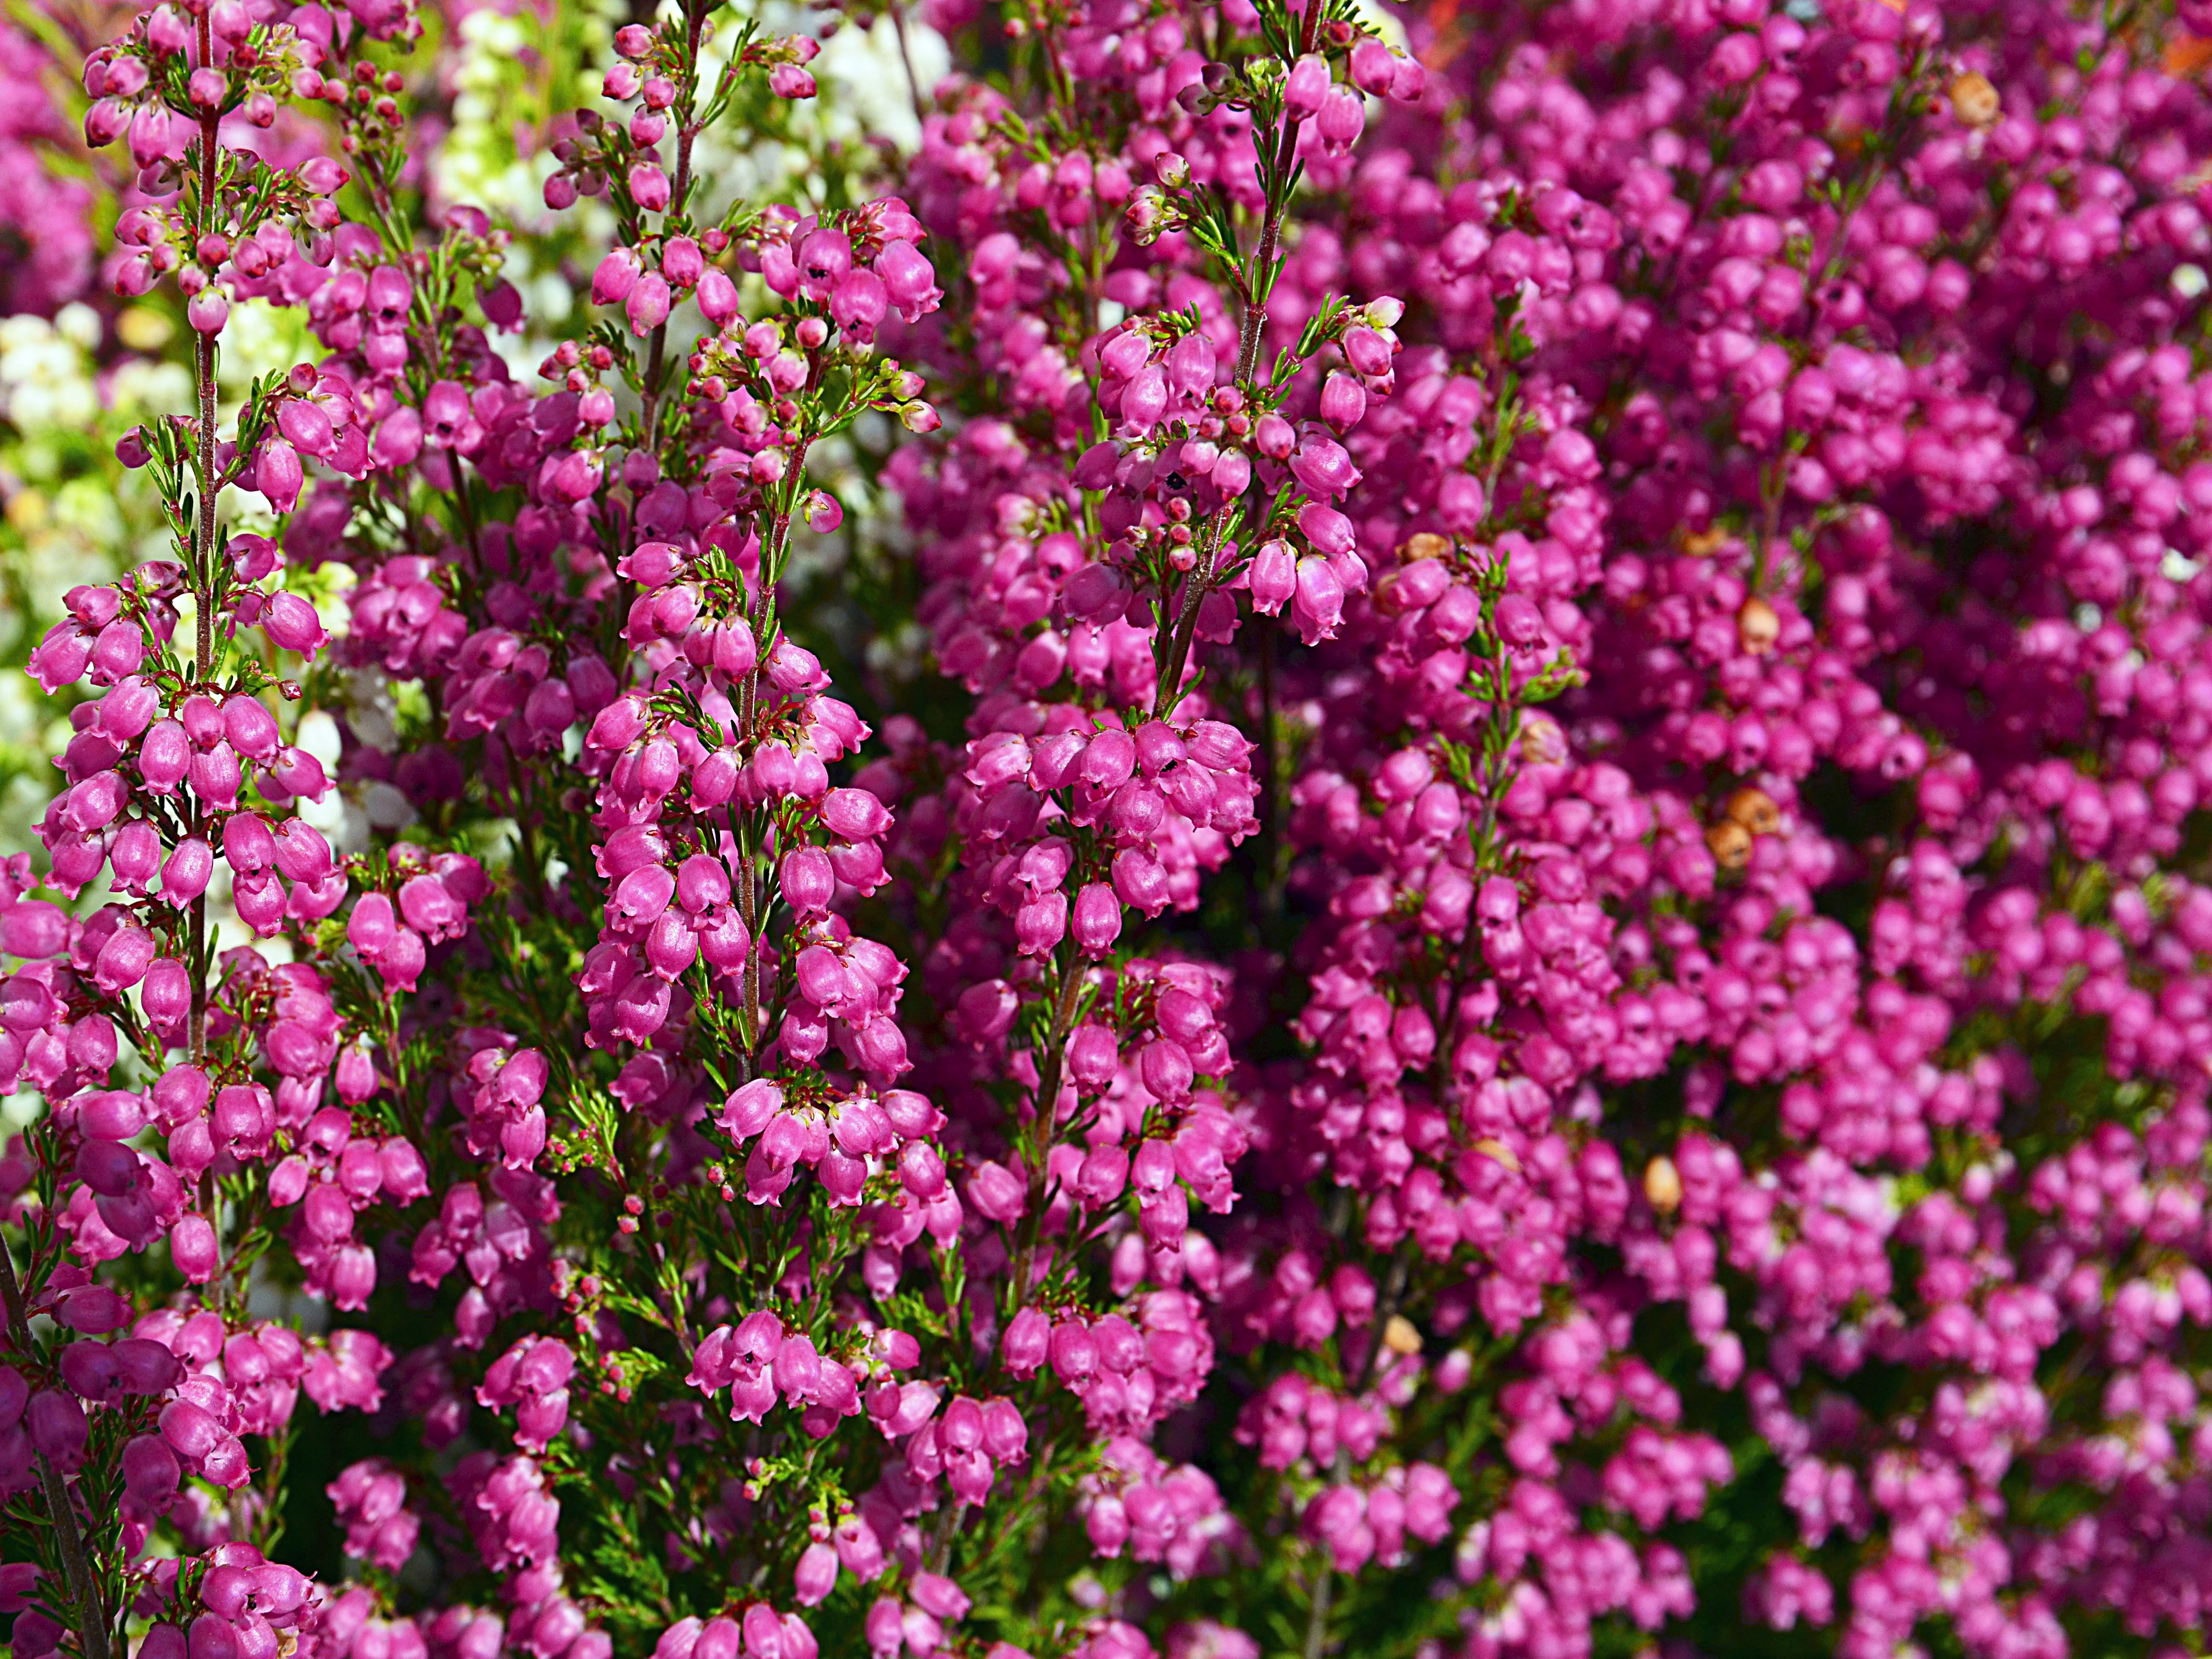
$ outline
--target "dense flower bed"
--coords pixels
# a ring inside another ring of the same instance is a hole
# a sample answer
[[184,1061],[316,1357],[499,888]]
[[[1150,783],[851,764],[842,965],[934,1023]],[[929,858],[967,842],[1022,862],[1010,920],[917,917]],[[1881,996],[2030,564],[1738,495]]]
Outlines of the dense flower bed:
[[[173,0],[143,14],[57,9],[0,32],[1,388],[20,739],[0,754],[36,834],[0,864],[0,1608],[15,1659],[1165,1658],[2192,1655],[2212,1638],[2212,449],[2210,9],[2051,0],[1592,0],[1366,11],[1352,0],[949,1],[842,17],[670,0],[657,15]],[[60,504],[86,578],[31,632]]]

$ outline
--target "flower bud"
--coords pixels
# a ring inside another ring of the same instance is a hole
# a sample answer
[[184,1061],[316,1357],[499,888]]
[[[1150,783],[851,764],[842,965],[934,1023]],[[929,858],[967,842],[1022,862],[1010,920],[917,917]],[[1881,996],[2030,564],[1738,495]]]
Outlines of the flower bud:
[[[189,1012],[191,994],[191,979],[181,963],[168,958],[153,958],[143,967],[140,994],[142,1006],[149,1019],[161,1025],[183,1019]],[[146,941],[150,953],[152,941]]]
[[1098,1366],[1098,1346],[1089,1328],[1079,1319],[1062,1319],[1053,1325],[1049,1342],[1049,1360],[1055,1376],[1064,1383],[1074,1389],[1090,1379]]
[[23,1419],[33,1445],[62,1471],[74,1472],[82,1457],[88,1437],[88,1426],[82,1405],[70,1392],[56,1389],[46,1389],[32,1394]]
[[817,848],[801,847],[785,855],[779,871],[781,896],[803,916],[819,915],[827,909],[836,893],[836,875],[827,854]]
[[635,251],[627,247],[617,247],[603,257],[594,272],[591,292],[592,303],[605,306],[624,301],[636,283],[641,272],[641,263]]
[[794,1599],[803,1607],[816,1606],[826,1599],[835,1587],[839,1571],[839,1561],[836,1550],[828,1543],[816,1540],[803,1552],[794,1571]]
[[883,279],[869,268],[854,268],[839,277],[830,291],[829,304],[831,317],[843,334],[856,344],[866,346],[873,344],[877,329],[890,308],[888,292]]
[[1352,81],[1364,92],[1377,97],[1389,94],[1396,76],[1398,60],[1385,42],[1370,36],[1357,43],[1350,56],[1349,66]]
[[1167,876],[1158,863],[1140,851],[1127,848],[1116,854],[1112,864],[1112,886],[1120,901],[1152,918],[1165,910],[1170,898]]
[[656,164],[643,162],[632,167],[627,178],[632,198],[639,208],[648,212],[664,212],[670,207],[672,190],[666,173]]
[[1120,1067],[1119,1043],[1109,1028],[1088,1021],[1078,1027],[1070,1038],[1066,1053],[1069,1075],[1084,1093],[1101,1093],[1110,1086]]
[[1322,419],[1340,434],[1358,424],[1366,412],[1366,392],[1357,379],[1340,372],[1332,372],[1325,381],[1317,408]]
[[1112,1204],[1125,1190],[1130,1164],[1129,1156],[1121,1146],[1109,1143],[1094,1148],[1085,1155],[1076,1176],[1075,1188],[1091,1207],[1102,1207]]
[[897,1171],[902,1186],[916,1198],[927,1200],[946,1190],[944,1164],[934,1147],[926,1141],[912,1140],[902,1149],[897,1163]]
[[227,325],[229,313],[228,301],[220,289],[210,287],[193,295],[186,307],[188,323],[196,332],[209,337],[220,333]]
[[646,272],[637,277],[628,293],[624,313],[635,334],[642,337],[665,322],[671,309],[671,290],[665,279],[659,272]]
[[178,1489],[182,1474],[175,1454],[158,1434],[137,1435],[125,1445],[121,1462],[125,1488],[134,1498],[156,1510],[165,1510]]
[[1124,390],[1120,405],[1124,426],[1137,433],[1149,432],[1159,421],[1166,410],[1169,394],[1165,374],[1159,366],[1148,364],[1139,371]]
[[1000,1358],[1009,1374],[1020,1380],[1033,1376],[1046,1361],[1051,1333],[1051,1322],[1044,1314],[1034,1307],[1024,1307],[1008,1324],[1000,1342]]
[[213,870],[213,854],[206,842],[195,836],[180,842],[164,863],[161,874],[161,898],[172,908],[181,909],[200,896],[207,889]]
[[744,1140],[758,1134],[781,1110],[784,1097],[782,1090],[768,1079],[759,1079],[741,1086],[729,1096],[718,1121],[724,1131],[734,1139]]
[[1122,929],[1121,906],[1110,884],[1095,882],[1084,886],[1077,896],[1073,914],[1073,932],[1078,947],[1085,955],[1097,959],[1109,954]]
[[1327,60],[1317,54],[1309,53],[1298,58],[1285,79],[1283,89],[1283,112],[1291,121],[1302,121],[1319,112],[1330,88],[1331,78]]
[[314,607],[308,601],[288,592],[271,595],[262,611],[261,624],[270,642],[278,648],[313,658],[327,636]]
[[1026,1210],[1027,1189],[1020,1177],[997,1162],[987,1161],[977,1165],[970,1176],[966,1191],[976,1211],[988,1219],[1004,1225],[1012,1225]]
[[265,496],[273,512],[288,513],[295,507],[305,476],[297,453],[290,443],[280,437],[272,437],[264,443],[257,456],[253,489]]
[[698,280],[696,299],[702,313],[711,325],[720,327],[738,313],[739,298],[735,284],[728,276],[718,269],[709,268]]

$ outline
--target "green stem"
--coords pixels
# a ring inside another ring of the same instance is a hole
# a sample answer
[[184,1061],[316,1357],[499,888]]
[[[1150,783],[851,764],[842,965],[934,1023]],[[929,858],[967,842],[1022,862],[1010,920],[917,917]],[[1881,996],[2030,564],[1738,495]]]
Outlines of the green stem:
[[[1281,257],[1280,235],[1291,186],[1298,123],[1281,114],[1273,156],[1266,175],[1267,203],[1255,255],[1246,271],[1231,273],[1243,303],[1235,385],[1249,386],[1257,371],[1265,333],[1266,307]],[[1155,696],[1154,717],[1162,719],[1177,698],[1202,604],[1216,579],[1218,557],[1226,538],[1226,524],[1235,503],[1225,503],[1203,538],[1200,556],[1185,582]],[[1305,9],[1298,47],[1302,55],[1313,50],[1323,7],[1316,3]]]
[[1018,1242],[1009,1318],[1026,1303],[1030,1292],[1035,1252],[1046,1202],[1046,1170],[1060,1085],[1065,1046],[1073,1028],[1084,975],[1071,939],[1063,945],[1065,954],[1052,1018],[1038,1062],[1039,1083],[1034,1097],[1036,1142],[1027,1162],[1028,1191],[1027,1202]]

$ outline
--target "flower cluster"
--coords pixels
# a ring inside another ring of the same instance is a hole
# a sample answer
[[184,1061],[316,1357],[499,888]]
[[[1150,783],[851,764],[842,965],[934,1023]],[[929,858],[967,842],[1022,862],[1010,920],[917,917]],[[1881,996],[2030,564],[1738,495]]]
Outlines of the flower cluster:
[[[135,567],[63,585],[13,657],[59,715],[35,845],[0,858],[0,1613],[22,1659],[1255,1659],[1262,1651],[1534,1659],[1742,1650],[2021,1659],[2200,1650],[2212,1542],[2212,876],[2201,867],[2212,765],[2210,15],[2200,6],[1652,0],[1371,11],[1346,0],[854,8],[836,22],[905,56],[914,144],[838,138],[836,50],[700,0],[596,36],[569,8],[532,17],[598,95],[521,132],[532,200],[476,205],[437,167],[468,8],[181,0],[120,17],[68,70],[114,230],[100,276],[134,329],[168,306],[193,395],[124,432],[115,456],[156,517]],[[50,307],[85,284],[80,179],[36,164],[0,182],[11,304]],[[0,149],[28,156],[63,131],[35,77],[68,40],[8,30]],[[910,69],[922,32],[956,66],[928,87]]]

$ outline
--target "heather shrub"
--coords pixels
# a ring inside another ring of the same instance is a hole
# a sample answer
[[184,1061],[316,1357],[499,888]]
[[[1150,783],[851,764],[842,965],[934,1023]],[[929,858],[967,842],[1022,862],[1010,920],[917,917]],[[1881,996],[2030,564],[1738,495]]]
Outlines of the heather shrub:
[[1,657],[0,1613],[15,1659],[1096,1659],[2092,1656],[2203,1653],[2212,1582],[2212,9],[2031,0],[1588,0],[1389,9],[1345,0],[945,0],[828,9],[173,0],[150,9],[46,7],[0,24]]

